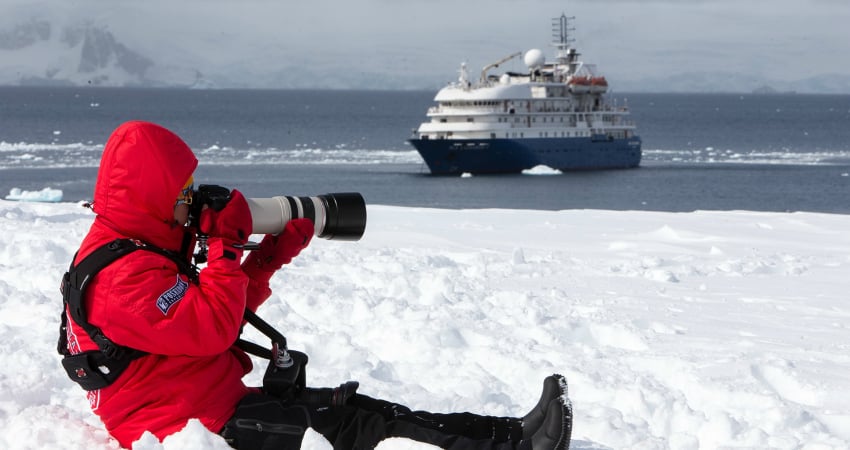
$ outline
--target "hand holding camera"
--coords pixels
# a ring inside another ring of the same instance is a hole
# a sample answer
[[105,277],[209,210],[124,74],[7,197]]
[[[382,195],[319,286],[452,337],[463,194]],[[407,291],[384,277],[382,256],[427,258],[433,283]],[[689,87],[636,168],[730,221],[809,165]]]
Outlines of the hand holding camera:
[[200,213],[200,232],[211,237],[216,237],[228,240],[235,243],[242,244],[247,242],[252,230],[252,215],[245,197],[239,191],[234,189],[230,192],[229,199],[223,207],[219,208],[210,207],[203,209]]
[[288,263],[310,244],[314,232],[314,224],[309,218],[296,218],[287,222],[282,232],[277,235],[267,234],[261,242],[258,249],[252,251],[242,267],[259,270],[265,272],[275,272],[284,265]]

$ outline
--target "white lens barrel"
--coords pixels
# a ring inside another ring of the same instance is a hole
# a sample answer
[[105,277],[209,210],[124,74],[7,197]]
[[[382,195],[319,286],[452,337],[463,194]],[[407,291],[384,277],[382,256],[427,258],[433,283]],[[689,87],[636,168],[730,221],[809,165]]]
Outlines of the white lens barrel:
[[253,221],[252,234],[276,234],[281,232],[286,224],[292,216],[289,204],[283,197],[275,197],[271,198],[250,198],[246,199],[250,210]]
[[283,231],[287,222],[293,218],[306,217],[312,219],[314,223],[315,235],[319,235],[324,228],[326,220],[326,214],[325,207],[319,198],[315,197],[276,196],[271,198],[246,198],[253,220],[252,234],[277,234]]

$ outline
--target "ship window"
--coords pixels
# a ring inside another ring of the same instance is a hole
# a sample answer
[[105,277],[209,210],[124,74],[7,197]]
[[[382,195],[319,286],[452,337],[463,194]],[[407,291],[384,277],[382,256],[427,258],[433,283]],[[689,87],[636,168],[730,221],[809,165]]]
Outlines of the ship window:
[[491,139],[495,139],[496,138],[496,134],[495,133],[491,133],[490,136]]
[[447,121],[447,119],[443,118],[441,118],[440,121],[440,123],[446,123]]
[[467,122],[474,122],[474,118],[470,117],[468,119],[467,117]]

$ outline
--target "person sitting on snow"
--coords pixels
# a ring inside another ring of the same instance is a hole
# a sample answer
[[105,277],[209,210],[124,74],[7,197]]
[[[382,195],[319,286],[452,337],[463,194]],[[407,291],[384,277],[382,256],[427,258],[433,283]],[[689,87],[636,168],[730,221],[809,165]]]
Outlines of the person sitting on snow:
[[[435,414],[355,393],[358,383],[348,382],[335,389],[303,389],[288,399],[243,384],[242,377],[253,369],[246,352],[234,345],[248,312],[255,311],[271,294],[268,280],[309,245],[315,229],[309,218],[291,219],[279,235],[266,235],[242,262],[244,247],[252,230],[252,216],[244,196],[235,189],[223,209],[204,208],[196,225],[189,222],[193,191],[193,175],[198,162],[190,148],[174,133],[153,123],[134,121],[119,125],[106,142],[97,177],[92,208],[96,216],[63,282],[65,305],[59,351],[64,354],[63,365],[71,378],[85,388],[91,407],[121,446],[129,447],[147,431],[161,439],[184,428],[188,420],[196,418],[212,432],[221,434],[232,447],[240,449],[298,449],[307,426],[321,434],[337,449],[371,449],[387,437],[403,437],[449,449],[567,449],[570,441],[572,414],[564,378],[556,374],[545,378],[540,399],[529,413],[519,418],[494,417],[465,413]],[[102,248],[116,249],[124,245],[145,251],[131,251],[80,279],[85,259]],[[199,232],[208,236],[207,266],[198,272],[189,262]]]

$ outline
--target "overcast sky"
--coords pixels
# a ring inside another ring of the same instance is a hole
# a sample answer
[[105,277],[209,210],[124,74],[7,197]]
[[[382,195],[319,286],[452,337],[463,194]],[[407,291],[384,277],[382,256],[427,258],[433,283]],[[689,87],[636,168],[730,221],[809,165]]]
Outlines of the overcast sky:
[[[445,80],[454,79],[459,63],[466,60],[473,71],[512,52],[538,48],[551,55],[551,19],[563,13],[574,17],[576,45],[586,61],[597,64],[601,72],[613,78],[635,78],[699,71],[735,72],[788,81],[823,74],[850,74],[850,0],[339,0],[288,1],[284,0],[77,0],[27,1],[0,0],[7,19],[0,18],[0,26],[8,26],[8,18],[37,9],[65,20],[83,20],[108,26],[116,37],[152,59],[163,58],[188,61],[207,71],[212,67],[256,71],[314,66],[338,72],[442,75]],[[523,70],[519,62],[507,69]]]

